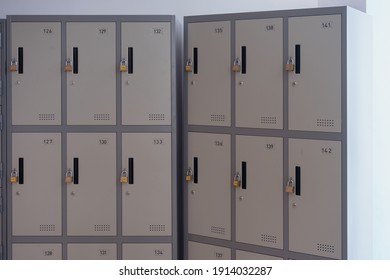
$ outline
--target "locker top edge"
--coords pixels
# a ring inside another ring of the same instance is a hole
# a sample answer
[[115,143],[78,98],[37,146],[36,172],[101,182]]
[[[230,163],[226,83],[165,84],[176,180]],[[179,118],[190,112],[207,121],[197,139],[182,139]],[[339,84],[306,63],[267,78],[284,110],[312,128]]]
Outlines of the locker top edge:
[[131,22],[168,22],[175,23],[175,15],[7,15],[7,22],[29,22],[34,21],[47,22],[51,21],[78,22],[91,22],[96,21],[103,22],[101,21],[114,22],[120,22],[124,21]]

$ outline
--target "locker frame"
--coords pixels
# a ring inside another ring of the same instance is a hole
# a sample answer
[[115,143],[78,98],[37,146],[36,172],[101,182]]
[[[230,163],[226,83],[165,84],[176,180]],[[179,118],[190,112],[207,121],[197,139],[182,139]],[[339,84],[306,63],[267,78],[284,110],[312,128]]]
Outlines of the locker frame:
[[[8,37],[7,46],[7,57],[11,57],[11,22],[61,22],[61,61],[65,61],[66,55],[66,22],[112,22],[116,23],[115,59],[118,64],[121,58],[121,22],[165,22],[170,23],[170,47],[171,63],[170,67],[171,75],[171,98],[170,102],[171,108],[171,125],[121,125],[122,112],[121,99],[121,73],[116,68],[116,125],[67,125],[66,73],[61,69],[61,125],[12,125],[11,99],[4,94],[2,100],[8,106],[6,127],[7,133],[3,137],[8,145],[2,145],[2,149],[12,150],[11,134],[15,132],[56,132],[61,133],[62,174],[65,174],[66,166],[67,133],[102,133],[107,132],[116,133],[116,161],[117,165],[116,170],[118,177],[121,171],[122,139],[121,134],[130,132],[135,133],[156,133],[163,132],[171,134],[171,156],[172,166],[171,171],[172,191],[171,195],[172,235],[151,237],[141,236],[123,236],[121,227],[122,211],[121,185],[118,178],[116,185],[116,192],[117,208],[116,212],[117,226],[117,236],[67,236],[67,201],[66,184],[62,181],[62,235],[57,237],[35,236],[12,236],[12,210],[11,193],[6,194],[4,201],[9,203],[3,207],[7,210],[7,228],[5,236],[7,240],[4,247],[7,252],[6,259],[12,259],[12,243],[62,243],[62,259],[67,259],[67,243],[81,243],[85,244],[96,243],[113,243],[117,245],[117,260],[122,258],[122,244],[136,243],[164,243],[171,244],[172,250],[172,258],[177,259],[179,255],[178,217],[179,213],[177,209],[178,193],[178,177],[177,166],[180,160],[178,148],[180,144],[178,136],[180,129],[178,125],[180,112],[178,105],[180,98],[176,93],[180,83],[180,76],[177,71],[177,63],[180,59],[180,45],[178,33],[178,22],[174,15],[8,15],[6,20]],[[7,75],[7,92],[10,97],[12,92],[11,75]],[[5,182],[12,167],[8,164],[5,170],[3,181]],[[10,153],[2,156],[5,163],[11,163]]]
[[[371,183],[370,179],[372,175],[370,162],[364,162],[362,168],[353,163],[354,153],[365,147],[364,152],[370,161],[370,155],[372,139],[368,135],[369,126],[362,129],[352,127],[349,123],[360,121],[367,124],[371,118],[370,95],[372,83],[369,71],[371,66],[370,49],[370,37],[371,19],[359,11],[347,6],[334,7],[241,13],[188,16],[184,17],[184,38],[183,59],[187,60],[188,38],[188,24],[202,22],[231,21],[231,61],[235,60],[235,21],[254,19],[283,18],[283,62],[288,60],[288,17],[297,17],[341,14],[341,115],[342,123],[341,132],[332,132],[298,131],[288,130],[288,74],[283,69],[283,129],[263,129],[239,128],[235,126],[235,92],[236,75],[231,72],[231,115],[232,123],[230,127],[214,127],[188,124],[188,75],[183,75],[183,97],[182,101],[183,115],[183,164],[181,182],[183,186],[183,216],[188,217],[187,184],[184,179],[188,158],[188,132],[231,134],[231,179],[235,172],[235,135],[282,137],[283,141],[283,183],[288,181],[288,138],[340,141],[342,146],[341,163],[342,172],[341,209],[342,228],[341,241],[342,259],[357,258],[368,259],[372,254],[372,229],[368,229],[363,225],[369,225],[372,211],[371,190],[364,190],[364,186],[348,172],[349,168],[354,168],[356,175],[363,170],[367,169],[367,176],[363,181]],[[284,248],[280,250],[236,242],[235,226],[235,207],[236,195],[232,186],[231,202],[232,216],[232,240],[217,239],[188,233],[188,221],[184,219],[184,235],[183,250],[184,258],[188,259],[188,242],[192,241],[232,248],[232,259],[235,259],[235,250],[240,250],[280,257],[284,259],[330,259],[324,257],[289,251],[288,222],[288,194],[284,193],[283,199],[284,239],[283,237]],[[351,46],[356,36],[349,28],[354,29],[349,23],[359,24],[356,30],[363,26],[360,36],[367,35],[368,39],[359,46],[358,54],[364,52],[364,56],[358,59],[349,51],[357,45]],[[364,214],[362,223],[350,230],[349,221],[358,218],[359,214]],[[353,242],[355,248],[361,242],[365,244],[362,250],[358,249],[353,252],[349,242]],[[352,110],[351,104],[359,98],[359,112]],[[362,236],[353,235],[357,228],[363,230]],[[357,193],[353,202],[348,193]],[[361,194],[365,192],[367,196],[366,202]],[[366,121],[361,117],[359,113],[366,116]],[[358,65],[366,65],[363,70]],[[363,210],[356,205],[364,205]],[[352,180],[358,185],[348,183]],[[348,80],[349,75],[353,76]]]

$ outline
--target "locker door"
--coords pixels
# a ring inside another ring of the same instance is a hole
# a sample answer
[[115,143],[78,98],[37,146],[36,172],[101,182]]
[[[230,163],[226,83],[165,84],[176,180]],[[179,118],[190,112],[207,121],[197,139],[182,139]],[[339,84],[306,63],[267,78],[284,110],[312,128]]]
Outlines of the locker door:
[[112,125],[116,123],[116,34],[115,23],[111,22],[71,22],[66,24],[67,32],[67,52],[66,57],[72,62],[72,71],[67,72],[67,116],[69,125]]
[[282,260],[282,258],[272,256],[263,254],[254,253],[245,251],[237,250],[236,253],[236,259],[239,260]]
[[171,202],[172,191],[171,178],[171,138],[169,133],[125,133],[122,137],[122,170],[126,170],[128,178],[127,183],[122,183],[122,213],[123,235],[130,236],[140,236],[171,235]]
[[192,23],[188,24],[188,37],[187,62],[192,65],[192,72],[188,72],[188,124],[197,125],[230,126],[231,122],[231,49],[230,22],[224,21],[222,22],[214,22]]
[[241,186],[236,188],[236,241],[281,249],[283,248],[283,142],[281,138],[246,136],[236,136],[236,171],[239,175],[241,180]]
[[243,127],[262,128],[283,129],[283,72],[281,68],[283,64],[283,22],[282,18],[272,19],[242,20],[236,22],[236,57],[239,61],[240,71],[236,73],[236,126]]
[[68,205],[67,209],[68,221],[68,235],[116,235],[116,187],[117,183],[116,176],[116,135],[113,133],[69,133],[67,137],[68,151],[67,164],[67,168],[73,172],[73,182],[67,184],[67,197]]
[[188,140],[188,166],[191,170],[193,174],[193,179],[188,184],[188,233],[230,240],[231,236],[231,182],[230,178],[231,170],[231,160],[230,135],[201,133],[189,133]]
[[294,181],[295,189],[294,193],[289,194],[289,250],[293,251],[339,259],[341,258],[341,148],[341,143],[337,141],[289,139],[289,176]]
[[62,245],[53,243],[42,244],[38,244],[14,243],[12,246],[12,259],[15,260],[62,260]]
[[289,56],[294,59],[295,67],[295,71],[289,71],[288,77],[289,119],[289,130],[295,130],[341,132],[341,19],[341,15],[327,15],[325,16],[314,16],[289,18],[288,22],[289,26]]
[[155,244],[123,244],[123,259],[126,260],[172,260],[172,244]]
[[204,244],[190,241],[188,244],[188,259],[191,260],[230,260],[231,258],[231,249],[225,247],[221,247],[212,245]]
[[17,172],[17,182],[13,183],[9,183],[12,191],[12,235],[41,235],[46,236],[61,235],[61,211],[62,207],[61,188],[62,184],[61,167],[61,133],[12,133],[12,164],[11,168]]
[[121,59],[125,60],[127,64],[127,71],[122,71],[122,125],[170,125],[171,121],[171,31],[169,22],[127,22],[122,24],[122,54]]
[[105,244],[68,244],[68,259],[71,260],[117,260],[117,249],[116,244]]
[[[11,55],[8,68],[11,70],[11,79],[12,125],[61,125],[61,119],[61,24],[58,22],[13,22],[11,25]],[[17,64],[15,67],[10,64]]]

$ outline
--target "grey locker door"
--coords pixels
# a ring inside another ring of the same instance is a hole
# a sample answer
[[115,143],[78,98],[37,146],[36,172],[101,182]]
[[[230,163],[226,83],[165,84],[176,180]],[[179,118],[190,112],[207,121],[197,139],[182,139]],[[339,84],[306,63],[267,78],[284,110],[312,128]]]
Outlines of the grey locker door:
[[341,259],[341,239],[342,235],[341,228],[341,142],[320,140],[289,139],[289,175],[294,181],[295,191],[289,195],[289,250],[299,252],[327,257]]
[[58,22],[11,22],[11,55],[9,65],[13,59],[17,61],[16,71],[10,72],[12,93],[10,92],[12,107],[12,125],[57,125],[61,124],[61,24]]
[[282,260],[282,258],[268,255],[255,253],[245,251],[237,250],[236,253],[236,259],[239,260]]
[[122,248],[123,256],[123,260],[172,260],[172,244],[157,243],[149,244],[142,243],[140,244],[123,244],[123,250]]
[[202,133],[189,133],[188,138],[188,166],[193,172],[193,180],[188,183],[188,233],[230,240],[231,235],[231,152],[230,135]]
[[9,183],[12,194],[12,235],[41,235],[46,236],[51,235],[61,235],[62,231],[61,226],[61,214],[62,204],[61,189],[62,185],[61,166],[61,133],[12,133],[12,163],[11,168],[17,170],[18,182],[14,183]]
[[230,21],[223,21],[221,22],[212,22],[192,23],[188,24],[188,39],[187,60],[191,60],[192,68],[192,72],[188,72],[188,124],[197,125],[230,126],[231,122],[231,48]]
[[122,183],[122,215],[123,235],[130,236],[141,236],[172,235],[172,185],[171,174],[172,170],[171,159],[171,135],[168,133],[126,133],[122,135],[122,170],[128,171],[128,183]]
[[122,73],[122,125],[171,125],[171,50],[171,31],[169,22],[126,22],[122,24],[122,54],[121,58],[127,61],[128,70]]
[[235,89],[236,91],[236,126],[241,127],[283,129],[283,72],[281,68],[283,64],[283,21],[280,17],[275,19],[240,20],[235,22],[236,34],[236,53],[235,57],[239,59],[240,67],[240,71],[236,73]]
[[188,241],[188,259],[191,260],[230,260],[231,258],[231,249],[229,248],[211,245],[195,242],[190,241],[189,243]]
[[12,259],[15,260],[62,260],[62,244],[50,243],[33,244],[23,243],[13,243],[12,246]]
[[70,125],[111,125],[116,124],[116,75],[117,71],[116,54],[116,32],[115,23],[111,22],[68,22],[66,25],[66,58],[71,60],[72,64],[72,71],[67,72],[67,123]]
[[73,173],[73,182],[67,184],[67,225],[68,235],[116,235],[116,189],[117,185],[116,166],[116,135],[113,133],[69,133],[67,137],[68,152],[67,155],[67,169],[71,169]]
[[295,130],[341,132],[341,66],[342,62],[341,55],[341,15],[327,15],[325,16],[293,17],[288,19],[289,31],[289,56],[295,60],[295,71],[289,71],[288,78],[289,122],[289,130]]
[[97,244],[68,244],[68,259],[71,260],[117,260],[117,249],[116,244],[95,243]]
[[281,249],[283,248],[283,142],[282,138],[249,136],[236,136],[236,170],[239,174],[241,178],[241,186],[236,188],[236,241]]

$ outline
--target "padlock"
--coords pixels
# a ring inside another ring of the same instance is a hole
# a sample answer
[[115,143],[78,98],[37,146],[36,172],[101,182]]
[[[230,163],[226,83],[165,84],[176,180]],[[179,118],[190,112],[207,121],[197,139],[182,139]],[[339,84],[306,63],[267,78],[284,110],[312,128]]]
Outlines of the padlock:
[[65,61],[65,65],[64,68],[65,72],[68,72],[73,71],[72,62],[70,59],[66,59]]
[[285,192],[289,193],[293,193],[294,191],[294,185],[293,187],[294,181],[292,177],[290,177],[287,183],[285,188]]
[[12,72],[14,72],[18,70],[17,68],[17,64],[18,64],[15,58],[14,57],[11,61],[10,68],[8,69]]
[[188,182],[192,181],[193,177],[192,173],[192,169],[191,168],[187,168],[189,169],[186,171],[185,177],[185,181]]
[[120,183],[128,183],[128,173],[125,169],[121,172]]
[[188,59],[185,66],[185,71],[188,72],[192,72],[192,60],[190,59]]
[[235,72],[240,72],[241,70],[240,64],[240,60],[241,59],[237,58],[233,61],[232,71]]
[[295,66],[294,61],[292,57],[290,57],[287,61],[286,65],[285,66],[285,70],[288,71],[293,71],[295,70]]
[[73,175],[71,169],[68,169],[65,175],[65,183],[72,183],[73,181]]
[[18,174],[16,170],[17,169],[13,169],[11,172],[9,180],[11,183],[15,183],[18,182]]
[[238,172],[234,175],[233,182],[233,186],[236,187],[240,187],[241,185],[241,178],[239,173]]
[[127,62],[125,58],[123,58],[120,63],[119,70],[121,72],[127,72],[128,70],[128,66]]

